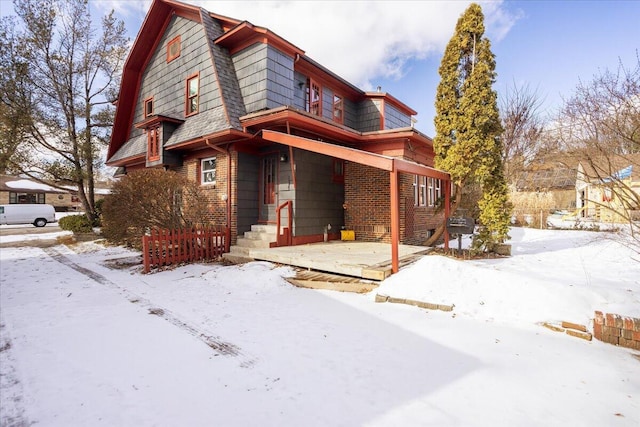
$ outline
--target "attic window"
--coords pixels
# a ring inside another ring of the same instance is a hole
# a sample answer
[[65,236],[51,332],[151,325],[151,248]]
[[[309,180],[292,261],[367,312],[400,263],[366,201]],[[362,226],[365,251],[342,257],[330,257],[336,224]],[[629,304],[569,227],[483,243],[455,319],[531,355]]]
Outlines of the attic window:
[[167,63],[171,62],[172,61],[180,56],[181,46],[181,42],[180,35],[179,35],[167,43]]
[[153,97],[144,100],[144,117],[147,118],[153,115]]

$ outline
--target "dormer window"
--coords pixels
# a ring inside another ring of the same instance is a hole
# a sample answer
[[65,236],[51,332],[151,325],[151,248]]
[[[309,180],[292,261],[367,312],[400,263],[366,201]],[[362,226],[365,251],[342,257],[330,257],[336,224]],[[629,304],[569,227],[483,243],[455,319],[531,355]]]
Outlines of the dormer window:
[[153,97],[144,100],[144,117],[147,118],[153,115],[154,112],[153,107]]
[[181,46],[180,47],[181,42],[180,35],[178,35],[178,36],[171,40],[167,45],[167,63],[171,62],[172,61],[180,56]]
[[185,115],[189,116],[197,113],[199,109],[199,74],[196,73],[187,79],[186,84],[186,96]]

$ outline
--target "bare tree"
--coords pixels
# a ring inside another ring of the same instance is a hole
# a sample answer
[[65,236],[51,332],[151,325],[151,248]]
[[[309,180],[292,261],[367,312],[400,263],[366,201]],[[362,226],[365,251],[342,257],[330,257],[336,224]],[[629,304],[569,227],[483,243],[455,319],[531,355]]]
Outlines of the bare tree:
[[540,109],[542,105],[542,100],[536,89],[532,90],[528,85],[518,86],[514,83],[506,91],[500,99],[500,112],[503,129],[502,140],[504,148],[503,155],[503,160],[507,182],[514,182],[518,176],[533,160],[537,156],[545,123],[541,115]]
[[15,173],[19,172],[19,165],[27,163],[29,151],[22,142],[26,139],[27,118],[30,106],[27,85],[26,64],[18,59],[17,51],[19,42],[15,29],[16,25],[15,17],[3,17],[0,21],[0,174]]
[[579,181],[587,188],[592,189],[591,194],[583,194],[585,206],[592,206],[595,213],[586,211],[586,215],[599,215],[596,213],[608,211],[622,222],[627,223],[635,247],[640,254],[640,188],[635,184],[640,170],[640,56],[636,55],[636,62],[632,68],[627,68],[620,62],[616,71],[604,70],[587,83],[580,82],[571,98],[566,100],[560,114],[556,134],[565,150],[580,160]]
[[572,97],[565,101],[560,115],[562,124],[560,136],[564,145],[570,149],[588,149],[590,153],[611,154],[627,154],[640,152],[640,56],[637,55],[634,67],[629,69],[620,63],[616,71],[605,70],[586,83],[581,81],[577,86]]
[[32,178],[61,184],[65,182],[74,186],[88,218],[93,221],[95,217],[94,185],[96,169],[100,161],[100,150],[107,145],[113,118],[113,102],[116,96],[121,70],[127,51],[127,42],[123,22],[116,19],[112,12],[103,18],[99,30],[93,24],[87,0],[15,0],[15,9],[24,30],[12,52],[11,62],[16,66],[26,64],[25,83],[20,89],[20,99],[28,103],[28,109],[18,111],[19,104],[9,103],[10,112],[21,117],[25,135],[22,144],[28,144],[34,155],[29,162],[20,165],[20,170]]

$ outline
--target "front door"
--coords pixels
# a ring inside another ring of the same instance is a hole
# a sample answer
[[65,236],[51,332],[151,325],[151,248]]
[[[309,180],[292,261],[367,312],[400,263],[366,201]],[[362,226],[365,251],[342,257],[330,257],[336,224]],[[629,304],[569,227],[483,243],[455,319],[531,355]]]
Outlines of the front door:
[[278,183],[277,174],[278,158],[277,154],[264,156],[261,163],[261,182],[262,180],[260,199],[260,222],[276,222],[277,187]]

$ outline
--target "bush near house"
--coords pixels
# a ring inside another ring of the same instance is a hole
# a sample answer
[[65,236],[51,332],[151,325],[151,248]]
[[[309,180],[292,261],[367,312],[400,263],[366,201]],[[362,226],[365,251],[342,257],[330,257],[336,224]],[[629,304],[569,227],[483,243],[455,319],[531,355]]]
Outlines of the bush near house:
[[64,230],[71,231],[74,233],[89,233],[93,231],[93,228],[91,223],[85,215],[69,215],[61,218],[58,222],[59,227]]
[[177,173],[160,169],[144,169],[132,172],[113,185],[111,194],[105,198],[102,207],[102,234],[109,241],[115,244],[122,244],[139,249],[141,248],[141,237],[154,228],[161,229],[178,229],[204,227],[210,225],[207,215],[209,208],[207,200],[202,193],[198,184]]

